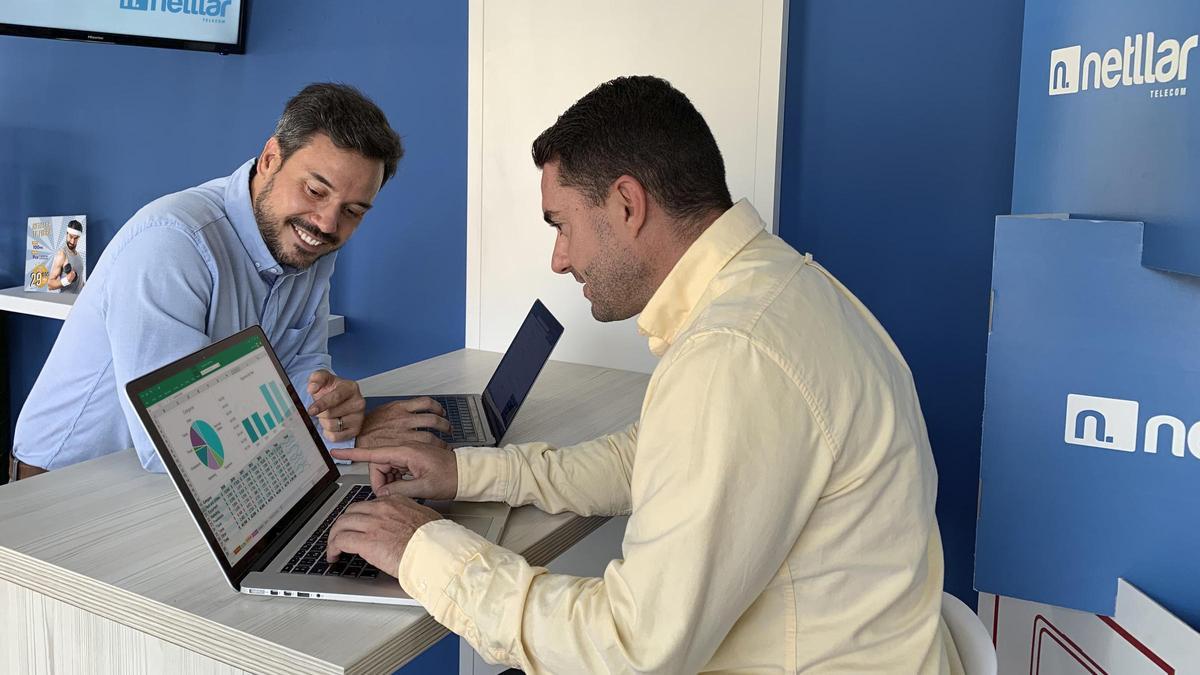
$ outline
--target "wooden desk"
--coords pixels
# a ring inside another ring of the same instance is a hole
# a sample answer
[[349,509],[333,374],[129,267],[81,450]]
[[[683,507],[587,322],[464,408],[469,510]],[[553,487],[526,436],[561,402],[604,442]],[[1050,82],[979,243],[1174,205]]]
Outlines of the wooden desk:
[[[390,673],[448,633],[420,608],[284,598],[261,598],[236,593],[227,584],[166,475],[144,472],[131,449],[0,488],[0,673],[110,672],[115,673]],[[539,439],[566,445],[620,429],[637,417],[648,376],[638,373],[554,362],[548,364],[505,440],[516,442]],[[362,381],[364,394],[480,392],[498,361],[498,353],[461,350]],[[544,565],[603,523],[605,519],[546,514],[531,507],[513,510],[501,544],[523,554],[532,564]]]

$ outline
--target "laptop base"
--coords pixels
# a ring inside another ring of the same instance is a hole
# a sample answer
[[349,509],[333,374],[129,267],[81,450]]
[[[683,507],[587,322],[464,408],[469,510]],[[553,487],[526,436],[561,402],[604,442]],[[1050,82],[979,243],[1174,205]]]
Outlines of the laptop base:
[[[240,592],[253,595],[308,598],[401,605],[419,605],[402,588],[392,575],[395,571],[386,571],[371,579],[286,573],[281,571],[292,555],[346,493],[364,483],[359,480],[343,480],[343,484],[327,501],[283,550],[264,567],[265,571],[251,572],[242,582]],[[430,502],[425,505],[436,510],[446,518],[462,525],[494,543],[498,543],[511,509],[507,504],[490,502]],[[359,478],[355,476],[347,476],[343,479]]]

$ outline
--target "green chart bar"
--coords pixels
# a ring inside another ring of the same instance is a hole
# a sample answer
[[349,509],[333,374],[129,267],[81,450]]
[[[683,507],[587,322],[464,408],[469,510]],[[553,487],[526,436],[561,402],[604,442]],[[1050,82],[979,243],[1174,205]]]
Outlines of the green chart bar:
[[248,419],[242,420],[242,424],[249,437],[252,442],[257,442],[258,436],[251,425]]
[[[260,390],[264,398],[269,405],[273,413],[276,420],[282,421],[283,417],[278,406],[274,398],[271,394],[266,384],[260,385]],[[268,420],[268,425],[274,427]]]
[[269,429],[275,429],[275,423],[271,414],[265,414],[264,416],[267,425]]
[[261,436],[265,436],[267,431],[265,427],[261,418],[258,413],[255,413],[251,416]]
[[284,409],[284,417],[289,417],[292,411],[291,407],[288,403],[288,398],[284,396],[276,382],[272,381],[270,384],[271,389],[275,396],[279,404]]

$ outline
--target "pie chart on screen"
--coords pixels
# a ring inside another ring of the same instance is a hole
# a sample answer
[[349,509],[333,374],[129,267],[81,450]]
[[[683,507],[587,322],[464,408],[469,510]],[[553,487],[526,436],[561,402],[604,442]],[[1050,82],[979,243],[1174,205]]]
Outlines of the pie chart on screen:
[[224,460],[224,451],[219,437],[213,427],[203,420],[195,420],[190,429],[190,439],[193,449],[201,463],[214,470],[222,468]]

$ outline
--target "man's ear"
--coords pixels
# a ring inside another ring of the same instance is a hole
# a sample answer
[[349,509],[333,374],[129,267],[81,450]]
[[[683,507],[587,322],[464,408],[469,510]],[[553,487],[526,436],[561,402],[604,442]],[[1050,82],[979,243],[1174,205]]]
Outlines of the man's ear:
[[263,176],[268,176],[279,169],[283,162],[282,151],[277,138],[275,136],[271,136],[266,143],[256,162],[256,174]]
[[613,199],[614,214],[609,215],[615,219],[611,222],[618,223],[631,239],[639,236],[646,221],[648,196],[644,187],[636,178],[628,175],[621,175],[614,183],[610,193]]

